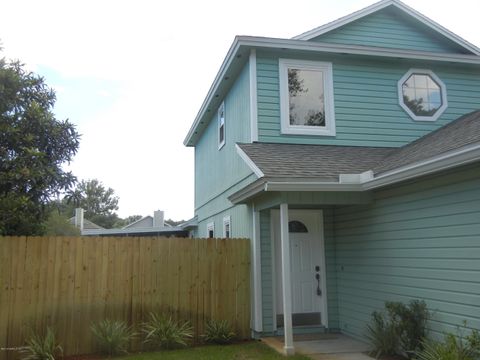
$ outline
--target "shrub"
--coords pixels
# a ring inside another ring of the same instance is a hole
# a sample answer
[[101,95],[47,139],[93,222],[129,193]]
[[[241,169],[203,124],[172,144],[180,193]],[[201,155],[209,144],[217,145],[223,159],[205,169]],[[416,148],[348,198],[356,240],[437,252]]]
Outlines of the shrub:
[[206,342],[218,344],[227,344],[232,342],[236,335],[232,330],[230,325],[227,320],[220,321],[214,320],[209,320],[206,325],[206,332],[203,337]]
[[385,306],[388,312],[397,326],[399,338],[399,344],[402,351],[410,357],[416,352],[422,349],[424,341],[427,335],[426,325],[430,317],[430,314],[424,301],[413,300],[407,305],[400,302],[386,302]]
[[371,323],[367,325],[367,336],[373,347],[373,352],[376,358],[383,355],[393,355],[397,354],[399,345],[399,340],[397,324],[391,318],[380,312],[376,311],[372,313],[372,319]]
[[480,358],[480,333],[474,329],[469,336],[465,337],[459,331],[457,335],[448,332],[444,337],[443,342],[428,341],[424,341],[422,350],[417,353],[417,360],[475,360]]
[[123,353],[127,353],[128,346],[134,335],[132,328],[127,326],[125,322],[119,321],[104,320],[91,325],[91,330],[95,338],[101,353],[109,355],[117,355]]
[[143,324],[142,330],[145,334],[145,338],[144,343],[151,346],[156,349],[169,349],[181,347],[185,347],[187,345],[187,341],[193,337],[193,330],[189,323],[190,322],[179,323],[175,321],[170,317],[166,317],[152,312],[149,316],[149,320]]
[[376,357],[383,355],[392,355],[399,354],[411,357],[422,348],[424,340],[426,336],[426,324],[430,316],[429,312],[424,301],[412,300],[408,305],[398,302],[385,302],[385,311],[381,312],[375,311],[372,315],[372,321],[367,327],[367,337],[370,341],[374,349],[374,353]]
[[63,351],[62,347],[57,343],[54,331],[49,327],[47,327],[46,333],[42,334],[34,333],[26,342],[26,346],[19,351],[23,355],[21,359],[28,360],[54,360],[56,357],[56,355],[62,355]]

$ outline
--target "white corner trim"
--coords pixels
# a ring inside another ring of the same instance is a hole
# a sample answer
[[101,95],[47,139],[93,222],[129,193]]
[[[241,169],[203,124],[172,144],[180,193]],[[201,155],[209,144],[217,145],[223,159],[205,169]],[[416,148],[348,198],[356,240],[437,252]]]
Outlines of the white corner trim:
[[398,0],[383,0],[358,11],[316,28],[296,36],[292,39],[301,40],[310,40],[321,35],[364,17],[387,7],[391,5],[403,11],[428,27],[444,36],[459,45],[467,49],[476,55],[480,55],[480,49],[427,17]]
[[249,71],[250,93],[250,116],[251,138],[251,142],[255,142],[258,141],[258,120],[257,97],[257,67],[256,50],[251,48],[249,59]]
[[239,156],[244,160],[247,165],[254,173],[258,178],[260,178],[264,176],[264,174],[257,166],[248,156],[240,147],[238,144],[235,144],[236,150]]
[[[331,62],[325,62],[279,58],[279,72],[280,102],[281,134],[332,136],[336,136],[335,120],[333,86],[333,67]],[[312,126],[290,125],[290,114],[288,84],[288,69],[292,67],[298,69],[319,71],[323,73],[324,105],[325,126]]]
[[[443,113],[447,109],[448,105],[447,96],[447,90],[446,86],[442,80],[432,71],[428,69],[420,69],[410,68],[402,77],[398,82],[397,85],[398,98],[399,104],[410,117],[415,121],[427,121],[432,122],[437,120]],[[440,87],[442,104],[432,116],[421,116],[414,114],[410,108],[405,104],[403,97],[403,84],[408,78],[414,74],[427,75],[431,77]]]

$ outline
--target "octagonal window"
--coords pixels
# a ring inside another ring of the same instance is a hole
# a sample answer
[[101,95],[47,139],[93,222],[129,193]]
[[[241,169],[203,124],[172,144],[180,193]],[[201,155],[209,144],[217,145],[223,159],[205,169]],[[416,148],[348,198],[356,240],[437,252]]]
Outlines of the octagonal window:
[[412,69],[400,79],[398,84],[399,100],[400,104],[404,109],[414,120],[421,121],[435,121],[447,107],[446,90],[445,86],[441,80],[430,70],[424,70]]

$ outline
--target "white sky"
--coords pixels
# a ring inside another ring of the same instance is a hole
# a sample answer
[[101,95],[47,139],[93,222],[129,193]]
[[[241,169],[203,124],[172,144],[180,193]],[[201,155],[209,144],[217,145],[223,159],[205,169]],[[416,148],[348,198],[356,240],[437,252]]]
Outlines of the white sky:
[[[193,149],[184,147],[182,142],[235,35],[250,35],[289,38],[372,4],[372,0],[298,0],[294,3],[281,0],[203,1],[93,0],[72,1],[66,0],[0,0],[0,35],[5,57],[22,60],[34,71],[46,78],[46,82],[57,90],[57,104],[55,110],[59,119],[70,118],[82,135],[80,150],[70,168],[79,179],[96,178],[115,190],[120,199],[119,215],[123,217],[135,214],[148,215],[157,209],[165,210],[167,218],[187,219],[193,216]],[[480,4],[477,0],[440,1],[436,0],[405,0],[405,3],[476,45],[480,45],[480,28],[477,24]]]

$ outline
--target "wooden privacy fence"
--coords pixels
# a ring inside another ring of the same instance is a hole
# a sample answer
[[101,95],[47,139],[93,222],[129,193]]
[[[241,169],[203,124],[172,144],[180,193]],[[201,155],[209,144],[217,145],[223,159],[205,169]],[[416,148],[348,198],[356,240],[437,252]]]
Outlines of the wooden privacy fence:
[[[203,333],[207,319],[228,319],[240,338],[248,338],[250,334],[250,272],[249,239],[209,239],[125,237],[114,238],[96,237],[0,237],[0,348],[11,348],[22,346],[32,331],[42,331],[49,325],[54,328],[66,355],[95,352],[95,345],[90,329],[92,323],[105,319],[120,319],[138,328],[151,311],[160,311],[180,320],[188,320],[193,325],[196,337]],[[13,351],[3,350],[0,354],[0,359],[14,358]]]

